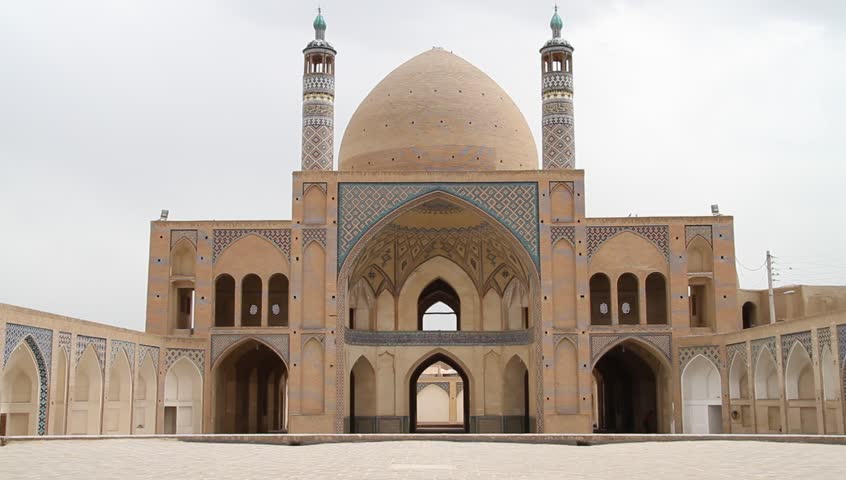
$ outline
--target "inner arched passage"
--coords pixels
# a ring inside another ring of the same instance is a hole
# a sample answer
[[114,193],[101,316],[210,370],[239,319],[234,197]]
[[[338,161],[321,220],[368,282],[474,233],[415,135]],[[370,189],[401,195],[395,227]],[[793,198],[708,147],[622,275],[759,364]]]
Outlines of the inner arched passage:
[[442,353],[436,353],[418,365],[411,375],[409,382],[409,420],[411,433],[470,433],[470,384],[468,375],[455,360]]
[[219,362],[215,368],[215,402],[214,407],[215,429],[216,433],[261,433],[284,432],[287,426],[287,386],[288,370],[282,358],[273,350],[257,340],[250,339],[232,348]]
[[652,349],[635,340],[626,340],[605,352],[595,364],[593,369],[594,393],[594,430],[603,433],[661,433],[669,430],[670,406],[668,367]]

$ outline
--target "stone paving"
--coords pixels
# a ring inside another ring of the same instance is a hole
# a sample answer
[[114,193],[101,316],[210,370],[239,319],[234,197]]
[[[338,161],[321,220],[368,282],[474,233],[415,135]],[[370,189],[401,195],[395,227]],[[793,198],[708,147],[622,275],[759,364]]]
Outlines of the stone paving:
[[549,479],[553,478],[640,479],[721,479],[760,478],[843,479],[846,474],[846,446],[738,441],[714,441],[618,444],[584,447],[578,446],[420,441],[331,444],[304,446],[196,443],[163,439],[112,439],[108,440],[84,440],[12,442],[0,449],[0,479],[144,478],[161,479],[262,479],[298,478],[343,479]]

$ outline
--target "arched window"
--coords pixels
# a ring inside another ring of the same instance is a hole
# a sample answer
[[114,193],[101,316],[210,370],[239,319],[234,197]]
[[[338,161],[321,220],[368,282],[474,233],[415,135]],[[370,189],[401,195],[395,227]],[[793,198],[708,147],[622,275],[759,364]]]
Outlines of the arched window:
[[269,326],[288,326],[288,301],[289,283],[287,277],[282,274],[274,274],[269,281]]
[[262,281],[256,274],[248,274],[242,281],[241,325],[250,327],[261,326],[262,310]]
[[757,309],[756,305],[752,302],[745,302],[742,307],[742,320],[744,329],[751,328],[757,325]]
[[647,324],[667,324],[667,290],[665,277],[660,273],[655,272],[649,275],[645,281],[647,314]]
[[230,327],[234,326],[235,309],[235,281],[230,275],[224,274],[217,278],[215,286],[215,327]]
[[619,319],[621,324],[634,325],[639,324],[639,303],[638,280],[636,276],[630,273],[625,273],[619,277],[617,284],[618,310]]
[[443,330],[456,331],[460,330],[460,298],[454,289],[447,283],[440,279],[436,279],[423,289],[418,299],[418,330]]
[[590,289],[591,324],[596,325],[611,325],[610,285],[610,281],[607,275],[601,273],[597,273],[592,276],[589,283]]

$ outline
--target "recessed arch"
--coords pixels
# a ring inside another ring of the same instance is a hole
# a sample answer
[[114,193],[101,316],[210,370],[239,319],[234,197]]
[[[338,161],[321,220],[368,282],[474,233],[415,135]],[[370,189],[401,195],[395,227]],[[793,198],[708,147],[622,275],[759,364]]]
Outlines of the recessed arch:
[[377,404],[376,373],[372,363],[362,354],[355,362],[350,372],[350,386],[349,390],[350,400],[349,405],[350,433],[375,433],[375,417],[377,413]]
[[131,433],[131,423],[132,375],[128,357],[124,349],[120,348],[110,363],[109,368],[109,378],[104,415],[103,433],[108,434],[114,434],[127,435]]
[[287,276],[282,273],[276,273],[269,278],[268,285],[268,325],[272,327],[277,326],[288,326],[289,322],[289,281]]
[[463,398],[462,431],[469,434],[470,428],[470,401],[472,385],[469,376],[459,361],[444,352],[438,352],[421,359],[408,376],[409,396],[409,424],[411,433],[417,433],[417,413],[418,407],[417,380],[427,368],[439,362],[446,364],[456,371],[462,380],[464,393]]
[[530,394],[529,371],[525,363],[519,355],[514,353],[505,365],[503,395],[503,405],[504,429],[506,433],[529,433],[531,429]]
[[748,376],[748,371],[745,359],[740,353],[735,353],[731,361],[729,371],[729,390],[731,399],[749,399]]
[[156,420],[158,385],[158,376],[151,355],[146,355],[138,368],[138,372],[134,389],[133,421],[134,433],[139,434],[154,434],[156,431]]
[[779,394],[778,371],[773,355],[768,347],[763,347],[758,354],[755,365],[755,398],[759,400],[775,400],[779,399]]
[[813,368],[810,355],[801,342],[795,341],[790,349],[785,370],[785,389],[788,400],[813,400],[815,397],[815,387],[813,375]]
[[438,277],[431,281],[419,294],[417,304],[418,330],[451,330],[456,331],[460,330],[461,320],[461,300],[459,295],[449,283]]
[[101,414],[103,391],[103,375],[100,362],[94,344],[89,344],[77,361],[75,373],[75,380],[71,405],[71,411],[69,419],[69,434],[76,435],[96,435],[101,433]]
[[755,303],[750,301],[746,301],[742,306],[742,328],[746,329],[754,327],[758,325],[757,312],[757,307]]
[[47,432],[39,431],[38,418],[40,414],[40,399],[43,388],[36,355],[37,344],[33,350],[34,341],[26,341],[27,337],[20,341],[5,360],[5,366],[0,383],[0,412],[8,414],[7,427],[7,435],[11,436],[26,435],[42,435]]
[[170,257],[171,276],[182,277],[194,277],[196,268],[196,249],[191,241],[186,238],[182,238],[175,244],[171,250]]
[[214,301],[215,309],[215,316],[214,323],[216,327],[235,327],[235,280],[230,274],[221,274],[215,280],[215,297]]
[[595,273],[589,279],[591,325],[608,325],[612,324],[611,308],[613,308],[611,304],[611,286],[609,277],[603,273]]
[[[399,308],[400,330],[415,330],[420,327],[418,312],[419,305],[418,301],[427,286],[439,279],[450,287],[459,301],[457,315],[460,320],[460,328],[471,330],[478,329],[478,317],[481,301],[476,285],[466,272],[459,266],[452,261],[442,256],[435,256],[418,266],[409,276],[401,288],[397,303]],[[408,320],[414,321],[418,320],[417,325],[411,324]]]
[[719,370],[711,360],[700,354],[695,356],[684,368],[681,377],[683,412],[683,427],[685,433],[706,434],[722,433],[722,399],[721,380]]
[[202,374],[197,365],[186,356],[182,356],[171,365],[165,376],[164,403],[164,434],[175,434],[202,433],[202,401],[203,381]]

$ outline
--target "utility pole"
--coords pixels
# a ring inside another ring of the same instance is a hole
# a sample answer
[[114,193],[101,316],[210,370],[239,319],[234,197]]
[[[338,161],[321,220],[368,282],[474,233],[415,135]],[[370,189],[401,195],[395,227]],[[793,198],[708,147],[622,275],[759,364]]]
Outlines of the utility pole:
[[769,312],[769,320],[770,324],[776,323],[775,308],[774,302],[773,283],[772,258],[771,252],[767,249],[766,256],[766,261],[768,281],[768,290]]

